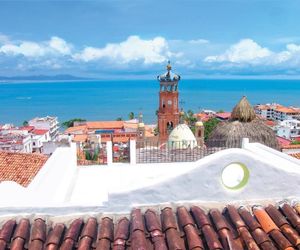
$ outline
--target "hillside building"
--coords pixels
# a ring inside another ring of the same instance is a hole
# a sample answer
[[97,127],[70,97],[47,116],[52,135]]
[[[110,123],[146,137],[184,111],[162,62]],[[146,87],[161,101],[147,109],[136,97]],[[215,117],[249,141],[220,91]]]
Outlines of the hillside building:
[[37,117],[33,119],[28,122],[29,126],[33,126],[35,129],[44,130],[48,130],[50,134],[51,139],[54,140],[57,136],[59,132],[59,123],[57,117],[53,117],[47,116],[45,117]]

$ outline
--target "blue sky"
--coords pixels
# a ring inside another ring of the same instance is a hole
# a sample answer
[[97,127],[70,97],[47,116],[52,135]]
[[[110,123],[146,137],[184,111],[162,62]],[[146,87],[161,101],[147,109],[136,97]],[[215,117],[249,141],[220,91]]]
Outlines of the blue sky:
[[300,1],[280,0],[198,0],[174,1],[143,0],[129,1],[125,0],[73,1],[22,1],[0,1],[0,75],[70,74],[102,78],[148,78],[162,71],[166,61],[170,59],[175,69],[187,78],[210,77],[300,77],[300,23],[299,19]]

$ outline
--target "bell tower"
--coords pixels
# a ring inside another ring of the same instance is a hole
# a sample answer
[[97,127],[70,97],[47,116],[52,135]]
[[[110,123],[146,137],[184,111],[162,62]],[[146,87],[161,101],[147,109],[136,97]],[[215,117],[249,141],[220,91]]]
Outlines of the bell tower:
[[159,141],[163,142],[167,140],[169,133],[179,124],[179,120],[178,97],[179,96],[178,89],[178,83],[180,80],[180,76],[172,73],[171,70],[172,68],[169,60],[168,62],[167,69],[166,73],[158,76],[157,78],[160,83],[159,99],[158,120],[158,125]]

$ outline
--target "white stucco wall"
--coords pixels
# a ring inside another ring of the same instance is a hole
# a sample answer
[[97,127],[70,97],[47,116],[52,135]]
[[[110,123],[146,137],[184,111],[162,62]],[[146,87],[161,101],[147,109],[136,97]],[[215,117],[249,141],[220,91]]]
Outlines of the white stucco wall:
[[46,163],[28,187],[28,191],[32,194],[33,198],[32,202],[37,203],[38,206],[42,206],[51,203],[64,203],[69,195],[73,180],[76,176],[77,170],[76,146],[73,142],[70,147],[61,147],[57,148],[53,154]]
[[[296,188],[300,183],[300,163],[284,159],[277,162],[272,161],[267,155],[260,156],[242,149],[228,149],[205,158],[197,162],[195,168],[190,169],[178,176],[172,177],[165,181],[135,190],[109,194],[107,207],[113,207],[119,210],[126,210],[126,208],[139,204],[140,205],[155,204],[159,203],[185,201],[189,201],[230,202],[241,200],[282,199],[289,197],[300,197],[300,190]],[[233,162],[240,162],[246,165],[250,173],[249,181],[245,187],[239,190],[229,190],[222,184],[221,177],[223,168]],[[170,167],[170,171],[174,171]]]
[[[74,144],[71,148],[58,148],[27,189],[9,188],[11,198],[0,203],[0,207],[12,207],[16,210],[24,209],[38,211],[51,211],[51,207],[58,211],[77,211],[128,212],[134,206],[155,206],[165,203],[209,203],[248,202],[252,200],[279,200],[289,198],[300,198],[300,192],[297,188],[300,184],[300,161],[260,144],[254,143],[249,143],[245,141],[243,149],[227,149],[206,157],[196,162],[188,163],[148,164],[117,164],[80,167],[76,167],[76,149]],[[239,162],[245,165],[249,171],[249,180],[245,187],[238,190],[231,190],[222,185],[221,176],[224,167],[233,162]],[[0,184],[0,194],[9,189],[2,189]],[[26,197],[24,202],[21,196]]]

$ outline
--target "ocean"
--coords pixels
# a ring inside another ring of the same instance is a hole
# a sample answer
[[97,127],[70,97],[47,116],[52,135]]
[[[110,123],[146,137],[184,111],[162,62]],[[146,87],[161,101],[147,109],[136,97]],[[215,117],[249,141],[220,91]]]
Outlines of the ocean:
[[[122,80],[118,81],[80,81],[58,82],[34,82],[0,83],[0,124],[13,123],[16,125],[20,125],[26,120],[39,116],[57,116],[60,122],[75,118],[83,118],[89,120],[114,120],[119,117],[127,119],[130,112],[138,113],[143,112],[145,123],[156,123],[156,117],[155,113],[158,107],[158,101],[159,83],[155,80]],[[300,106],[300,80],[226,80],[180,80],[179,87],[179,98],[181,105],[186,111],[190,109],[196,112],[205,109],[231,111],[234,106],[242,96],[246,95],[251,104],[266,103],[276,102],[285,105]]]

